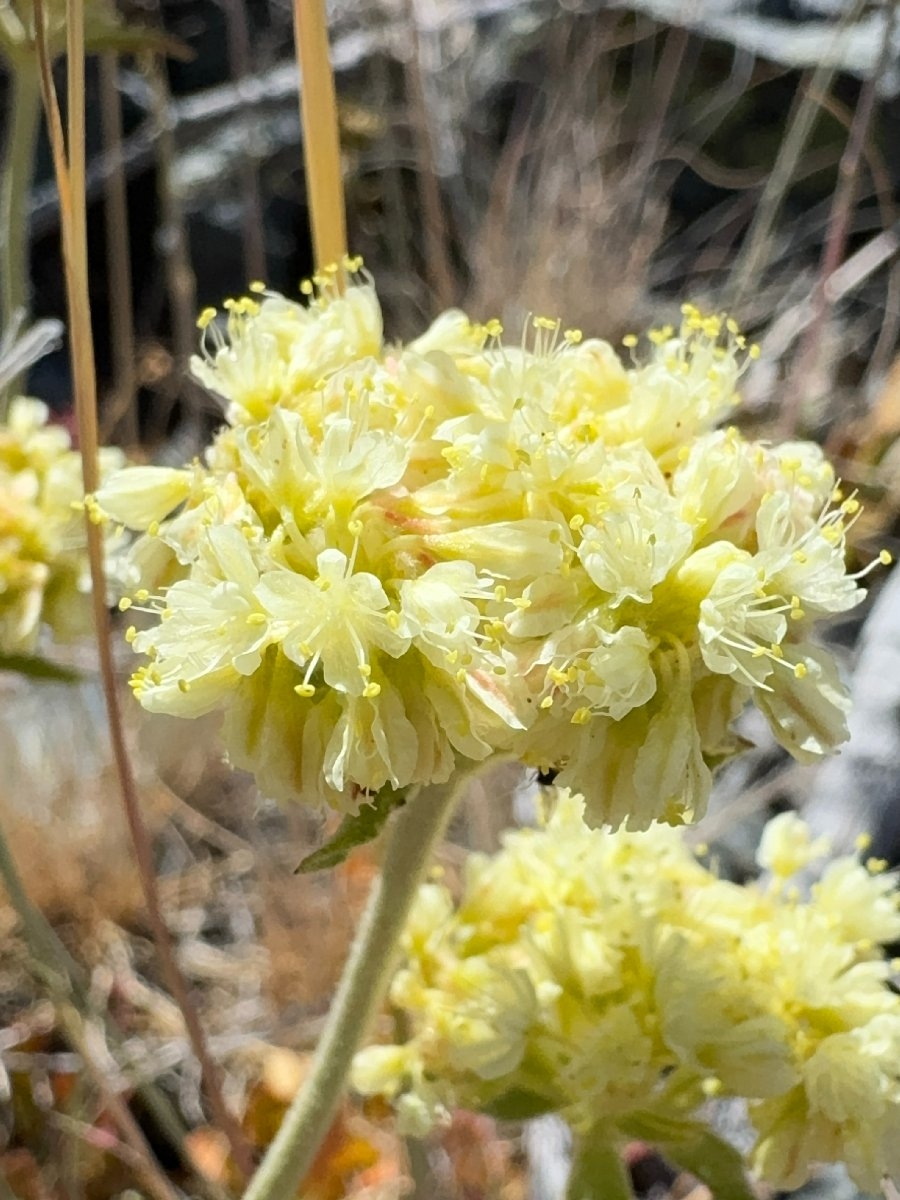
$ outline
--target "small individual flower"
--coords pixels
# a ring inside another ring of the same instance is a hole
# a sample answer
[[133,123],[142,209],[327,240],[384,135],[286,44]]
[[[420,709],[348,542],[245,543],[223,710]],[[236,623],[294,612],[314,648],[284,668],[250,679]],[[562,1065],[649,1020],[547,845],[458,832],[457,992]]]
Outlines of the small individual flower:
[[[581,1135],[601,1125],[605,1136],[624,1144],[636,1129],[699,1121],[709,1095],[746,1100],[758,1137],[748,1156],[755,1169],[776,1188],[802,1185],[817,1162],[845,1161],[858,1185],[875,1191],[882,1172],[897,1171],[900,1124],[900,998],[887,985],[888,968],[876,938],[897,937],[899,916],[896,890],[852,858],[833,861],[819,889],[805,902],[783,889],[783,878],[821,850],[797,817],[779,817],[765,831],[761,859],[785,871],[766,887],[727,883],[699,864],[675,830],[655,825],[640,833],[588,829],[583,797],[555,789],[545,827],[508,833],[499,854],[470,856],[457,903],[441,883],[423,884],[403,938],[404,958],[393,980],[390,1003],[402,1013],[403,1042],[369,1047],[356,1056],[353,1077],[358,1091],[388,1098],[403,1125],[412,1112],[418,1135],[459,1106],[513,1117],[556,1111]],[[868,929],[875,939],[861,942],[857,922],[874,896],[881,915]],[[841,902],[853,913],[842,923]],[[666,1148],[677,1161],[678,1141]]]
[[756,861],[761,868],[769,871],[778,878],[786,880],[829,853],[829,844],[826,838],[812,839],[808,825],[794,812],[785,812],[772,819],[766,826],[756,856]]
[[[753,351],[732,321],[685,306],[680,327],[651,331],[646,348],[629,338],[630,366],[609,346],[544,316],[532,317],[519,345],[506,345],[498,321],[477,324],[453,310],[406,347],[384,343],[377,294],[357,260],[347,261],[345,291],[331,269],[303,286],[303,303],[261,289],[228,304],[224,330],[211,310],[200,316],[205,351],[193,364],[198,378],[226,400],[228,420],[201,462],[179,471],[148,467],[114,478],[92,499],[95,509],[140,531],[124,576],[179,637],[143,632],[132,643],[152,660],[137,672],[136,693],[147,706],[188,715],[196,704],[223,710],[226,751],[279,796],[303,795],[347,810],[385,783],[397,788],[445,780],[460,762],[509,752],[586,793],[590,821],[642,828],[658,818],[681,823],[703,813],[714,767],[741,745],[729,725],[749,697],[763,710],[781,744],[803,761],[829,753],[846,737],[847,695],[830,658],[813,641],[815,620],[858,603],[861,572],[847,574],[843,552],[859,503],[838,496],[833,473],[818,449],[798,442],[775,448],[714,427],[736,404],[740,376]],[[243,537],[256,574],[250,584],[209,573],[215,531],[228,527]]]
[[[20,397],[12,400],[6,420],[0,424],[0,653],[12,655],[34,652],[43,623],[59,637],[68,638],[85,629],[89,620],[87,597],[89,583],[80,460],[65,429],[49,423],[49,409],[39,401]],[[122,456],[116,450],[103,450],[99,464],[104,475],[121,464]],[[25,359],[13,359],[20,366]]]

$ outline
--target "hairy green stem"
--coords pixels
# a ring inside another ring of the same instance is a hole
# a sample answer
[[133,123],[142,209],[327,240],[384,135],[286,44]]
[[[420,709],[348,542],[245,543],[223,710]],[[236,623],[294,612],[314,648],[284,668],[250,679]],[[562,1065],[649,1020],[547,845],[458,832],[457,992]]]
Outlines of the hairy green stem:
[[573,1162],[565,1200],[633,1200],[634,1196],[626,1168],[618,1148],[596,1128],[581,1138],[575,1137]]
[[[22,309],[27,320],[30,299],[28,271],[29,249],[29,200],[34,170],[36,142],[40,125],[41,102],[39,76],[34,64],[23,62],[14,66],[10,65],[10,94],[7,107],[8,117],[0,170],[0,328],[8,330],[17,311]],[[16,394],[17,381],[12,381],[5,391],[8,396]],[[0,396],[0,419],[6,415],[6,398]]]
[[375,884],[346,965],[311,1070],[245,1194],[244,1200],[295,1200],[299,1184],[306,1175],[329,1128],[344,1090],[353,1058],[387,990],[398,944],[411,904],[434,847],[446,827],[464,780],[458,775],[448,783],[420,789],[393,818],[379,883]]

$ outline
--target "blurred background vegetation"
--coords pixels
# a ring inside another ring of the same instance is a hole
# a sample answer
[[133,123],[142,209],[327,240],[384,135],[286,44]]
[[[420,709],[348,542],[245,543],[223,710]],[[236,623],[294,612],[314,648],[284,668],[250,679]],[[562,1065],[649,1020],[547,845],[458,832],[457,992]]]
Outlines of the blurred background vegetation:
[[[450,305],[518,327],[532,310],[618,343],[627,332],[676,319],[683,300],[732,312],[764,351],[745,381],[740,423],[762,436],[810,436],[826,446],[867,507],[854,531],[856,551],[867,562],[882,544],[897,551],[900,508],[900,18],[895,5],[829,0],[649,0],[619,5],[570,0],[335,0],[332,16],[351,251],[363,255],[382,295],[388,336],[402,340]],[[197,313],[259,279],[291,296],[312,268],[289,0],[147,0],[120,6],[127,27],[151,31],[153,48],[88,61],[89,241],[103,436],[148,461],[180,463],[201,449],[222,411],[188,376]],[[329,877],[296,877],[292,869],[323,831],[307,814],[276,810],[219,761],[214,731],[127,711],[170,929],[225,1075],[225,1093],[257,1149],[265,1146],[303,1070],[376,861],[366,849]],[[109,1057],[108,1087],[126,1098],[172,1186],[221,1197],[235,1179],[220,1137],[209,1126],[180,1015],[160,981],[114,785],[90,647],[65,651],[87,674],[76,685],[4,677],[0,683],[0,811],[27,887],[85,972],[89,1002],[82,1019]],[[112,1130],[102,1087],[88,1075],[53,992],[0,895],[0,1197],[104,1200],[136,1185],[133,1167]],[[831,629],[854,676],[858,718],[853,751],[817,774],[795,770],[751,718],[745,732],[756,748],[722,776],[703,837],[716,845],[722,871],[745,878],[763,818],[794,805],[846,847],[863,826],[876,835],[875,853],[899,861],[900,598],[879,606]],[[546,1129],[537,1139],[464,1115],[427,1150],[438,1196],[554,1199],[561,1148]],[[409,1166],[379,1113],[345,1110],[304,1196],[398,1196],[409,1190]],[[21,243],[28,257],[27,303],[32,317],[65,317],[58,211],[45,132],[40,130]],[[461,813],[443,861],[452,879],[469,847],[492,850],[515,808],[515,779],[501,773]],[[71,382],[65,345],[32,368],[26,388],[71,423]],[[636,1146],[632,1171],[641,1196],[705,1196],[704,1190]],[[10,70],[0,78],[5,160],[15,127]],[[851,1197],[845,1181],[830,1173],[806,1196]]]

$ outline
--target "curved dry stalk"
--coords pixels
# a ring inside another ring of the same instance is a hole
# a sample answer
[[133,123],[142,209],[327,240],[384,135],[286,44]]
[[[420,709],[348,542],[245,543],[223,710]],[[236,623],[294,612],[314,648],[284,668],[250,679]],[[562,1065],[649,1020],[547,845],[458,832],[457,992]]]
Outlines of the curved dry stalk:
[[[84,50],[83,6],[76,0],[67,0],[68,108],[68,156],[44,32],[44,15],[41,0],[35,0],[36,35],[43,96],[60,199],[60,216],[69,318],[70,350],[85,494],[95,491],[99,483],[96,381],[88,286],[85,173]],[[228,1139],[237,1168],[248,1176],[252,1169],[252,1158],[240,1127],[224,1102],[217,1070],[208,1050],[200,1022],[175,956],[170,934],[164,920],[149,835],[142,815],[126,744],[113,664],[101,532],[89,519],[86,526],[92,586],[92,600],[100,669],[114,759],[125,812],[147,906],[148,916],[166,982],[183,1016],[192,1048],[200,1063],[206,1092],[214,1119]]]

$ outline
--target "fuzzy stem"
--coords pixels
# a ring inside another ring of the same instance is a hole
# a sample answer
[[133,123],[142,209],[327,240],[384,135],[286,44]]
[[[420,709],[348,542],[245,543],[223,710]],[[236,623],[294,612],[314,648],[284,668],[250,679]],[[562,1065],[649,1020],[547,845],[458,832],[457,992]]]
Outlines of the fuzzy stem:
[[584,1137],[575,1139],[573,1164],[566,1192],[566,1200],[633,1200],[634,1195],[623,1160],[617,1147],[597,1130],[593,1130]]
[[402,929],[431,853],[447,824],[464,781],[458,775],[448,783],[420,789],[394,817],[379,882],[375,884],[347,962],[310,1073],[287,1113],[243,1200],[293,1200],[329,1128],[344,1090],[353,1058],[387,990]]
[[332,264],[340,266],[347,252],[346,217],[340,155],[339,126],[333,73],[330,64],[325,0],[294,0],[294,17],[297,58],[301,74],[301,119],[306,183],[316,268],[322,269]]
[[[9,330],[16,312],[21,311],[27,320],[30,301],[28,271],[29,247],[29,199],[34,170],[36,143],[40,125],[41,102],[39,77],[33,63],[24,61],[10,66],[10,96],[8,100],[8,120],[0,170],[0,329]],[[7,398],[16,395],[19,381],[12,380],[5,390]],[[5,416],[7,404],[5,397],[0,397],[0,418]]]

